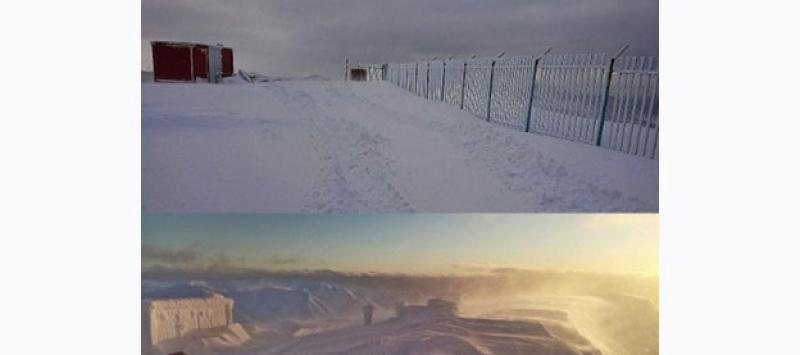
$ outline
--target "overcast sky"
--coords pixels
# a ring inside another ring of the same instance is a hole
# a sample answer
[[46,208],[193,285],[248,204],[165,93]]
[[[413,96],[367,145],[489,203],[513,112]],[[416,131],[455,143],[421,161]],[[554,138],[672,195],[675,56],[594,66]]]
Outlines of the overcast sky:
[[335,79],[342,77],[345,56],[364,63],[398,62],[441,56],[491,56],[501,51],[511,54],[532,54],[552,45],[555,53],[614,52],[625,43],[631,43],[630,55],[658,55],[658,0],[331,0],[244,0],[238,1],[142,0],[142,69],[151,70],[152,64],[149,40],[166,40],[220,43],[233,48],[236,68],[272,75],[302,75],[319,74]]

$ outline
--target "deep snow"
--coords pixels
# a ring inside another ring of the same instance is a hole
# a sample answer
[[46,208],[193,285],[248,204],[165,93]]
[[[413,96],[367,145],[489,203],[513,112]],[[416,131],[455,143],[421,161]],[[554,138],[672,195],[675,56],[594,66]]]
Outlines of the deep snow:
[[511,130],[482,120],[451,105],[425,100],[385,82],[281,81],[253,85],[169,84],[142,83],[142,204],[145,212],[438,212],[658,212],[658,161],[564,140]]

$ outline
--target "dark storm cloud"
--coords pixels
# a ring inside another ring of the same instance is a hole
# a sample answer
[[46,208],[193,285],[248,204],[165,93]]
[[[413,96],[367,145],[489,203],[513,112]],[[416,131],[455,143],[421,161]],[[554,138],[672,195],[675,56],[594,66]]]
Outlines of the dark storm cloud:
[[440,56],[491,56],[503,50],[513,54],[533,54],[553,45],[555,52],[613,52],[626,43],[631,43],[630,55],[658,55],[658,0],[517,0],[496,1],[460,0],[336,0],[198,1],[170,1],[142,0],[143,67],[150,68],[148,41],[158,39],[223,43],[234,48],[236,67],[276,75],[297,75],[320,74],[333,78],[342,76],[344,56],[363,62],[405,61]]

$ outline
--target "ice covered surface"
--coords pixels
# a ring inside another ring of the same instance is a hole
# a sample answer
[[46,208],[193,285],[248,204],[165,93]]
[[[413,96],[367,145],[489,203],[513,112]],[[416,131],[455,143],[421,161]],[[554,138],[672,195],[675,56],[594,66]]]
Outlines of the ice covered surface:
[[209,346],[217,347],[226,346],[238,346],[250,339],[248,334],[237,324],[233,323],[233,300],[217,294],[212,294],[205,297],[145,299],[142,304],[142,346],[145,353],[151,352],[156,353],[162,352],[171,353],[176,349],[184,348],[187,341],[195,340],[208,342]]
[[656,212],[658,208],[658,162],[580,143],[516,131],[485,122],[446,103],[428,101],[382,81],[365,83],[305,80],[261,83],[250,85],[172,84],[142,83],[142,204],[146,212],[607,212]]
[[461,317],[455,312],[448,310],[440,310],[430,303],[428,305],[408,306],[391,319],[368,326],[353,326],[303,337],[289,344],[264,351],[263,354],[440,354],[532,354],[568,355],[599,354],[589,347],[579,350],[553,336],[537,321],[524,321]]
[[[193,354],[325,354],[344,353],[427,354],[436,351],[451,354],[493,353],[498,354],[596,354],[598,350],[604,355],[649,355],[658,353],[658,293],[657,278],[611,275],[549,272],[502,274],[487,276],[463,276],[355,275],[331,272],[226,274],[196,273],[167,275],[152,272],[143,274],[142,297],[146,299],[153,296],[222,294],[234,300],[234,322],[240,323],[249,340],[224,342],[227,338],[218,332],[187,342]],[[457,313],[435,312],[418,305],[433,297],[459,299]],[[371,326],[363,327],[361,309],[366,303],[375,307],[374,321]],[[398,312],[397,303],[408,304],[403,312]]]

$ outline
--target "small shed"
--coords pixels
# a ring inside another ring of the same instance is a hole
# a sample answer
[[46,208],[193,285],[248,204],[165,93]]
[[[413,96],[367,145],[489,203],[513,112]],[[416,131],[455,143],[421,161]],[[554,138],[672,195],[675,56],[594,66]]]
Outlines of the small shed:
[[153,41],[151,44],[153,59],[154,81],[159,82],[195,82],[199,80],[211,82],[221,82],[221,77],[233,76],[233,53],[231,48],[224,47],[220,44],[214,45],[186,42]]
[[376,65],[372,64],[368,65],[356,63],[350,63],[349,59],[345,59],[345,81],[368,81],[383,80],[386,73],[386,65]]

